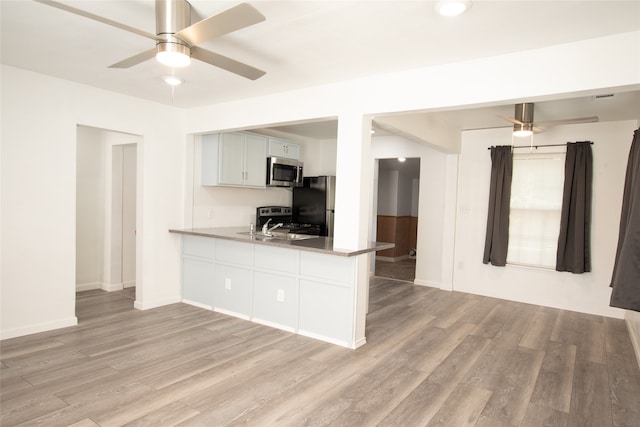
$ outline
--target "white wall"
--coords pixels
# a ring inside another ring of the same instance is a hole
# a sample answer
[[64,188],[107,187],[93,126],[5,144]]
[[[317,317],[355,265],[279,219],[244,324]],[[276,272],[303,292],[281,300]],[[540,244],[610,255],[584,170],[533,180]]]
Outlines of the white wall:
[[377,211],[378,215],[396,216],[410,216],[415,212],[417,217],[418,191],[418,180],[410,177],[397,170],[380,170],[378,179],[379,181],[377,204]]
[[632,133],[638,126],[637,121],[623,121],[564,126],[555,127],[535,136],[533,143],[543,145],[589,140],[593,142],[594,170],[592,212],[592,273],[577,274],[514,266],[498,267],[482,264],[486,225],[490,170],[491,163],[488,148],[492,145],[511,145],[510,129],[501,129],[464,132],[462,138],[462,152],[459,159],[458,196],[456,223],[454,290],[588,313],[617,317],[623,317],[623,310],[608,307],[610,292],[609,286],[617,242],[624,177]]
[[396,190],[398,195],[397,198],[397,206],[398,204],[397,213],[398,216],[410,216],[412,211],[412,207],[413,201],[412,197],[413,195],[413,180],[410,176],[400,173],[398,177],[398,186]]
[[76,185],[77,189],[76,206],[76,250],[77,254],[75,276],[77,290],[99,289],[103,281],[104,243],[105,199],[106,161],[105,148],[101,141],[100,130],[84,126],[79,126],[78,131]]
[[123,176],[122,199],[123,208],[122,215],[122,264],[121,283],[123,287],[131,287],[135,286],[136,274],[136,208],[137,196],[136,192],[137,168],[137,144],[127,144],[121,147],[123,154]]
[[78,124],[141,135],[144,139],[139,148],[138,165],[138,181],[142,184],[137,196],[140,208],[138,222],[138,287],[136,307],[147,308],[179,300],[179,239],[166,231],[182,225],[182,200],[184,135],[182,118],[184,113],[179,110],[2,65],[1,121],[2,161],[1,177],[2,237],[1,282],[0,287],[1,335],[2,339],[75,324],[76,190],[76,141]]
[[398,171],[390,170],[380,170],[378,176],[378,187],[377,210],[378,215],[393,216],[398,216],[398,183],[399,175]]

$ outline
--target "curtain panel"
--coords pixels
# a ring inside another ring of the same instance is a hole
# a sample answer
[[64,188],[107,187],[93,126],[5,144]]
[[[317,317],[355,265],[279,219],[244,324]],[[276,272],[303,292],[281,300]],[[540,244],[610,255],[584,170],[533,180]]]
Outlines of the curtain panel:
[[491,148],[491,157],[492,165],[491,170],[489,203],[483,263],[487,264],[490,263],[495,266],[505,266],[506,262],[508,246],[509,217],[513,163],[512,146],[496,146]]
[[567,143],[567,149],[565,163],[565,176],[561,214],[560,229],[557,248],[556,270],[578,273],[591,272],[591,264],[590,241],[593,162],[591,142],[586,142]]
[[640,128],[634,132],[626,173],[621,215],[617,250],[613,269],[612,280],[610,286],[613,288],[609,306],[622,308],[636,311],[640,311]]

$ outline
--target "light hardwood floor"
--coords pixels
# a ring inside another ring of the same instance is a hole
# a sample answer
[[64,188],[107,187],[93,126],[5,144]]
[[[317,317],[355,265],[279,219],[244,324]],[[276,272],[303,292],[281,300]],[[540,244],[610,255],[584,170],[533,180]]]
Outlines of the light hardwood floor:
[[422,426],[640,426],[640,373],[623,321],[484,297],[417,286],[393,280],[374,278],[371,286],[366,345],[354,351],[183,304],[176,304],[146,311],[135,311],[128,293],[92,291],[77,294],[78,326],[1,342],[1,425],[88,426],[153,426],[176,425],[203,426],[320,426]]

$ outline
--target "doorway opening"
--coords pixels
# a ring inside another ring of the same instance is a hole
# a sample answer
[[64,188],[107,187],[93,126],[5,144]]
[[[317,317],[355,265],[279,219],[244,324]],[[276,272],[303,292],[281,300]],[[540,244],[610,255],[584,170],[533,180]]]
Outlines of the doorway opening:
[[140,136],[79,125],[77,129],[76,186],[76,292],[93,290],[120,291],[134,301],[136,289],[136,242],[137,200],[137,149]]
[[395,248],[377,252],[375,256],[375,276],[413,282],[415,278],[418,215],[420,165],[420,158],[378,159],[376,218],[376,240],[395,243]]

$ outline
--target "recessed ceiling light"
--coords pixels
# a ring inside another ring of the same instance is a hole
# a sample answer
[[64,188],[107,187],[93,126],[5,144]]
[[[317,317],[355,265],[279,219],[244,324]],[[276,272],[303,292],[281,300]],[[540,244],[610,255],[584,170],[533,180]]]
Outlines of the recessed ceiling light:
[[455,16],[459,15],[463,13],[470,8],[472,4],[470,0],[441,0],[436,3],[435,8],[438,13],[443,16]]
[[182,84],[183,82],[180,78],[173,76],[164,76],[163,79],[165,82],[166,83],[172,86],[176,86]]

